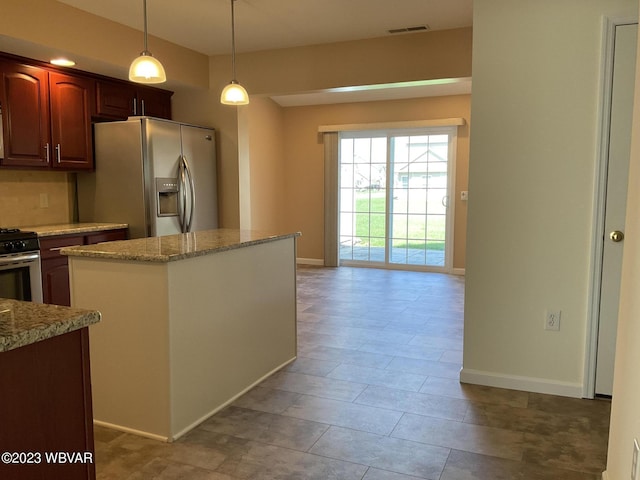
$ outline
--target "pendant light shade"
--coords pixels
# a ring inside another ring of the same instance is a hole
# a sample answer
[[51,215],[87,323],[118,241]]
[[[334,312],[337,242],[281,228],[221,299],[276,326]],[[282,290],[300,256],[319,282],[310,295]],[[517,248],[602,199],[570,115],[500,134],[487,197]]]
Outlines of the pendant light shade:
[[139,56],[131,64],[129,71],[129,80],[138,83],[153,84],[166,82],[166,76],[164,68],[160,62],[148,51],[147,40],[147,13],[146,0],[143,1],[144,35],[144,49]]
[[245,88],[234,80],[232,80],[223,90],[221,94],[221,103],[229,105],[244,105],[249,103],[249,99],[248,94]]
[[161,63],[148,52],[142,52],[140,56],[135,59],[132,63],[129,70],[129,79],[134,82],[141,83],[146,83],[150,84],[155,83],[162,83],[166,81],[166,76],[165,71]]
[[232,80],[222,91],[220,100],[222,104],[231,105],[245,105],[249,103],[249,97],[247,91],[236,81],[235,54],[235,31],[234,4],[235,0],[231,0],[231,15],[232,49]]

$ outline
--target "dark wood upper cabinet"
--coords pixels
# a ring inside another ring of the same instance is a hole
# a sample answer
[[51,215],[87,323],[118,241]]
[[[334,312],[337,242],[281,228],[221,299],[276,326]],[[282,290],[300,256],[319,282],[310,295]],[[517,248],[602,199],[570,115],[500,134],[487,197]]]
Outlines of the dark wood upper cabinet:
[[96,115],[100,118],[118,120],[124,120],[130,116],[141,115],[151,116],[159,118],[171,119],[171,97],[173,92],[151,87],[137,86],[126,82],[108,81],[97,81],[97,110]]
[[3,156],[0,160],[0,167],[19,168],[47,168],[71,171],[93,170],[92,121],[124,120],[131,116],[142,115],[171,119],[171,98],[173,92],[154,87],[146,86],[76,70],[62,70],[42,62],[0,52],[0,111],[2,120]]
[[103,81],[97,81],[97,110],[96,114],[100,117],[111,119],[125,119],[130,116],[134,115],[134,106],[136,98],[136,90],[135,86],[124,83]]
[[91,118],[94,108],[95,89],[93,80],[49,71],[36,67],[19,63],[1,62],[2,82],[0,93],[3,115],[4,158],[0,160],[1,166],[22,167],[39,167],[72,170],[89,170],[93,168]]
[[2,84],[0,88],[0,102],[2,110],[2,125],[4,136],[4,158],[0,160],[0,164],[4,166],[49,167],[52,152],[51,147],[48,72],[37,67],[7,62],[0,62],[0,73],[2,77]]
[[138,115],[144,115],[159,118],[170,119],[172,118],[171,107],[171,97],[174,92],[152,88],[139,88],[137,94],[138,106],[139,110]]
[[91,170],[93,166],[91,119],[94,112],[95,82],[90,79],[51,72],[50,77],[51,125],[53,153],[52,166],[56,168],[78,170]]

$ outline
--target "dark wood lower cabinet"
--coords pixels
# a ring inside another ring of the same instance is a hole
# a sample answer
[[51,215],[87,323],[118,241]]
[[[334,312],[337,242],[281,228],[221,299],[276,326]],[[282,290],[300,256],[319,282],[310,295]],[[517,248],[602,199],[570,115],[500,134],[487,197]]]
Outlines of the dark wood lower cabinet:
[[0,383],[2,390],[0,397],[0,456],[0,478],[15,480],[80,480],[95,479],[95,463],[90,373],[88,327],[16,349],[0,353]]
[[67,257],[62,256],[45,260],[44,259],[41,263],[43,290],[43,299],[44,303],[68,306],[70,306],[69,273]]

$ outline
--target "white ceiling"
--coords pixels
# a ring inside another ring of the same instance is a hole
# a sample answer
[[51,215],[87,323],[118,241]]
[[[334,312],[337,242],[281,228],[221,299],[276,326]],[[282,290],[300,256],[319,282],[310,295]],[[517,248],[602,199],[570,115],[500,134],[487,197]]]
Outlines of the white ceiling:
[[[472,22],[472,0],[237,0],[235,4],[236,48],[238,52],[256,51],[345,41],[386,36],[389,29],[428,25],[431,31],[469,26]],[[147,0],[149,34],[208,55],[229,54],[231,49],[231,24],[230,0]],[[57,0],[63,3],[142,31],[143,27],[143,0]],[[148,48],[153,51],[151,40]]]

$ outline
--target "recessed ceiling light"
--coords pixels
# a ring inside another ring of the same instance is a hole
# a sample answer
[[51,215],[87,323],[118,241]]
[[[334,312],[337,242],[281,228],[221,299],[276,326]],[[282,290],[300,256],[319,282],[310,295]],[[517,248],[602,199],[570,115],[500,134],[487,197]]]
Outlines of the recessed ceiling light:
[[75,61],[62,57],[58,57],[60,58],[55,58],[50,60],[50,63],[55,65],[60,66],[70,67],[76,65]]

